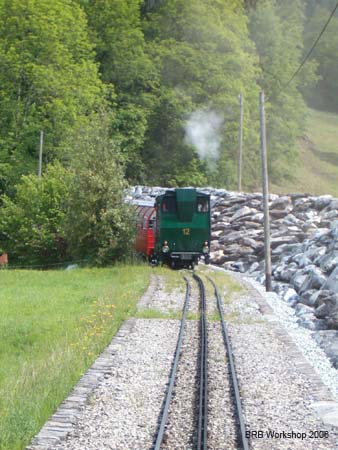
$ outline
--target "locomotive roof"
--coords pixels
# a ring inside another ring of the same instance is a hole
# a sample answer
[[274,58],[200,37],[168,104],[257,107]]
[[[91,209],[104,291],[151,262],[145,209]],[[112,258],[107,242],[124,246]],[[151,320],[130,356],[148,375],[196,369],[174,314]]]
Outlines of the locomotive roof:
[[206,197],[210,197],[210,195],[205,193],[201,191],[199,191],[194,188],[176,188],[178,189],[171,190],[167,190],[165,193],[158,196],[155,198],[161,198],[165,196],[175,196],[178,194],[183,197],[187,194],[194,192],[196,193],[195,195]]

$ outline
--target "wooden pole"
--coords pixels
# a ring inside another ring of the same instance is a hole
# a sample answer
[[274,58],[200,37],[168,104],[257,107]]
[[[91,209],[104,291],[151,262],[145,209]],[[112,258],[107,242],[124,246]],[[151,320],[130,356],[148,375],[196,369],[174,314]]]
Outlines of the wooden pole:
[[38,173],[38,177],[41,178],[42,170],[42,161],[43,143],[43,131],[40,131],[40,140],[39,157]]
[[266,136],[265,115],[264,92],[260,92],[260,121],[261,151],[262,176],[263,188],[263,196],[264,218],[264,238],[265,260],[265,279],[266,291],[272,291],[271,278],[271,259],[270,236],[269,206],[268,201],[269,194],[268,191],[268,179],[267,156]]
[[240,111],[240,117],[239,138],[239,143],[238,162],[238,192],[242,192],[242,161],[243,141],[243,98],[242,94],[239,95]]

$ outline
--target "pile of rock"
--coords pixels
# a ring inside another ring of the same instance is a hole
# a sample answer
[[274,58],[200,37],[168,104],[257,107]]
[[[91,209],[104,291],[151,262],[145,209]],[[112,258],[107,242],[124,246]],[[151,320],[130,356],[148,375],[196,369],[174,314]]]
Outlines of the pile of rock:
[[[332,356],[334,364],[338,367],[338,302],[338,200],[329,195],[316,197],[304,194],[271,195],[269,200],[270,216],[273,289],[288,303],[295,308],[300,324],[314,331],[315,338]],[[211,195],[212,211],[211,262],[224,268],[245,273],[264,283],[264,240],[262,195],[258,193],[242,193],[206,188],[202,190]],[[129,193],[129,197],[151,199],[164,192],[163,188],[135,187]]]
[[[293,307],[301,325],[318,332],[315,336],[319,343],[326,348],[338,369],[338,331],[338,298],[338,200],[328,195],[317,197],[300,194],[293,194],[286,196],[270,195],[270,217],[273,289]],[[214,190],[212,194],[214,201],[212,220],[212,248],[211,261],[226,268],[247,273],[264,283],[264,243],[262,194],[242,194],[231,192],[224,192],[218,196]]]

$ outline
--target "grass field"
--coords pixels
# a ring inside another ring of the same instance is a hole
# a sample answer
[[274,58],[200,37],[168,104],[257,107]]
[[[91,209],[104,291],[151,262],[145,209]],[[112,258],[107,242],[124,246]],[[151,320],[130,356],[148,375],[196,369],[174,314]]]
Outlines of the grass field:
[[307,126],[306,136],[300,142],[300,157],[293,174],[293,179],[283,181],[282,185],[271,185],[271,192],[280,193],[286,193],[297,192],[310,193],[314,195],[331,194],[338,197],[338,115],[314,110],[309,110],[309,116]]
[[42,425],[70,391],[75,383],[110,341],[124,319],[135,314],[135,304],[148,285],[151,269],[146,266],[126,266],[107,269],[82,269],[70,271],[0,271],[0,450],[16,450],[25,448],[33,435],[37,433]]

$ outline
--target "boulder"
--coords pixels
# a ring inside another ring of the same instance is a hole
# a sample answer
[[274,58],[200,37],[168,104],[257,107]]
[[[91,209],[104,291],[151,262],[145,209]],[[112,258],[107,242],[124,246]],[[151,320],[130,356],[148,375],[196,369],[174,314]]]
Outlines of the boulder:
[[287,302],[290,306],[295,306],[297,303],[299,299],[299,297],[297,293],[294,289],[290,288],[287,288],[287,289],[282,296],[283,300]]
[[302,294],[299,299],[299,303],[302,303],[308,306],[313,308],[315,307],[316,295],[319,291],[315,289],[311,289],[309,290],[308,290],[303,293]]
[[309,315],[313,316],[314,311],[313,308],[310,307],[301,303],[298,303],[295,307],[295,314],[298,316],[302,316]]
[[310,316],[303,316],[305,317],[300,317],[297,321],[300,325],[312,331],[328,330],[327,329],[327,325],[325,320],[321,319],[317,319],[316,317],[310,318],[308,317]]
[[322,272],[319,268],[314,268],[309,272],[307,277],[303,282],[299,289],[299,293],[301,294],[311,289],[319,289],[325,284],[326,280],[326,278]]
[[[326,319],[329,327],[338,329],[338,294],[332,294],[322,298],[321,304],[315,308],[315,317],[322,319]],[[317,301],[316,303],[318,303],[318,299]]]
[[324,255],[324,256],[319,259],[320,268],[325,272],[329,274],[331,273],[338,264],[338,251],[336,250]]
[[299,293],[300,288],[305,280],[307,279],[308,275],[304,270],[304,269],[300,270],[297,270],[292,277],[290,281],[290,282],[298,293]]
[[244,206],[237,210],[230,219],[230,222],[233,222],[243,217],[252,215],[257,212],[257,210],[252,208],[246,207],[248,206]]

